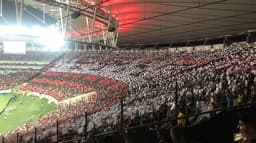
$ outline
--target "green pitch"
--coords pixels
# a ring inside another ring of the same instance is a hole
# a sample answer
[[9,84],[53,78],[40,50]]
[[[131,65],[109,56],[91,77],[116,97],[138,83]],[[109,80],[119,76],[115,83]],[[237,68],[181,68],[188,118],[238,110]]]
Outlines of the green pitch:
[[[31,121],[35,121],[36,120],[41,116],[46,114],[51,111],[56,109],[56,104],[54,103],[48,104],[48,100],[44,99],[40,99],[39,97],[33,96],[29,96],[17,95],[16,100],[11,102],[8,107],[4,113],[0,115],[0,133],[1,133],[13,130],[19,126],[20,126]],[[3,109],[12,95],[10,94],[6,96],[0,96],[0,111]]]
[[[10,95],[6,96],[0,96],[0,110],[2,110],[4,108],[8,101],[11,97]],[[0,127],[1,127],[1,126],[0,125]]]

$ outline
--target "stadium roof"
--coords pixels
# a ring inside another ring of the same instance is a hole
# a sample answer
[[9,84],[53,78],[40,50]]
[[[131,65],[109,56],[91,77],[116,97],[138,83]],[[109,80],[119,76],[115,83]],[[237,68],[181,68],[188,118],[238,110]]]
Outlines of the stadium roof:
[[[148,44],[165,44],[183,41],[191,41],[201,39],[213,38],[225,35],[237,34],[243,32],[256,29],[256,0],[82,0],[90,3],[94,6],[108,13],[108,12],[119,22],[119,32],[118,45],[125,45]],[[47,3],[47,7],[44,8],[50,15],[57,18],[58,20],[59,14],[55,6],[48,6],[54,4],[49,1],[56,1],[54,0],[25,0],[26,3],[43,10],[43,8],[38,2],[43,3]],[[82,15],[80,18],[72,21],[72,27],[71,31],[75,32],[78,35],[82,33],[85,28],[85,19]],[[83,5],[83,2],[79,0],[74,0]],[[99,25],[98,30],[102,29]],[[85,10],[88,11],[89,8]]]

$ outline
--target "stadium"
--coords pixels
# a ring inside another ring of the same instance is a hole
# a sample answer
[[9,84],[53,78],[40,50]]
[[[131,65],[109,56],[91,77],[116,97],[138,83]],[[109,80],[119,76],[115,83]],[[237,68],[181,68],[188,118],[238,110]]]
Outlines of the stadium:
[[0,0],[0,143],[170,143],[256,143],[256,7],[256,0],[250,0]]

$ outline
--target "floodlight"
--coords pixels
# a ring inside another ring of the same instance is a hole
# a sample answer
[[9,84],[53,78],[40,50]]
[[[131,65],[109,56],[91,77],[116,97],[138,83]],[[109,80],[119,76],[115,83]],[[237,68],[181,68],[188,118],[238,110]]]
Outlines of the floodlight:
[[63,40],[64,42],[62,34],[60,33],[55,29],[51,29],[53,28],[49,29],[45,29],[44,31],[40,31],[42,32],[40,35],[40,43],[44,45],[46,45],[44,46],[50,49],[48,50],[55,51],[59,50],[59,49],[63,44]]

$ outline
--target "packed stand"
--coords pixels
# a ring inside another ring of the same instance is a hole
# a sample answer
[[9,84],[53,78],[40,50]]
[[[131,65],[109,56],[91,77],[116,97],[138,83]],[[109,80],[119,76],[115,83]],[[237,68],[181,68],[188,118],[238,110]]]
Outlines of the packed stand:
[[[128,87],[129,94],[124,95],[121,91],[117,97],[123,97],[124,105],[124,119],[125,127],[133,126],[161,120],[175,118],[175,109],[179,111],[182,116],[193,113],[219,108],[230,107],[234,105],[255,101],[256,93],[256,49],[250,45],[244,44],[233,44],[233,45],[214,51],[202,51],[189,53],[181,52],[170,53],[166,51],[161,52],[154,50],[143,50],[133,53],[118,51],[90,52],[86,53],[68,53],[43,75],[52,80],[60,80],[70,77],[63,76],[59,79],[59,74],[63,74],[62,72],[75,74],[70,79],[71,82],[75,81],[87,84],[94,88],[90,82],[101,82],[109,86],[111,82],[105,79],[110,79],[124,82]],[[40,139],[54,139],[56,127],[43,123],[52,119],[64,121],[60,126],[61,135],[70,134],[70,132],[77,134],[81,134],[85,131],[84,124],[84,112],[88,110],[88,105],[82,103],[78,103],[63,112],[59,110],[50,114],[36,122],[32,123],[25,127],[22,127],[11,133],[7,134],[7,137],[13,136],[14,133],[26,130],[24,134],[28,134],[32,132],[34,127],[40,127],[41,132],[39,136]],[[98,132],[107,131],[116,129],[120,122],[120,102],[114,102],[110,104],[106,101],[104,105],[92,106],[89,117],[88,131],[96,130]],[[178,103],[175,105],[175,92],[177,91]],[[86,81],[76,79],[82,79],[85,76]],[[98,80],[99,76],[104,80]],[[113,86],[113,89],[121,87]]]
[[99,100],[105,100],[110,98],[110,100],[116,96],[123,93],[128,92],[126,89],[126,84],[119,81],[113,80],[108,78],[98,77],[93,75],[83,74],[66,73],[58,72],[46,72],[42,74],[33,79],[27,84],[20,87],[20,90],[38,92],[38,93],[50,95],[56,98],[57,100],[62,101],[62,100],[71,98],[79,95],[88,93],[93,91],[97,92],[97,93],[101,99]]
[[1,53],[0,56],[0,90],[5,90],[13,88],[25,82],[41,69],[43,67],[44,67],[50,62],[56,58],[60,55],[60,53],[56,53],[38,52],[27,52],[26,54],[22,55],[9,54],[5,54]]
[[[173,118],[175,106],[174,101],[176,86],[176,80],[178,87],[178,99],[179,105],[178,109],[186,114],[207,110],[211,110],[219,107],[230,106],[233,104],[240,104],[242,95],[245,101],[252,100],[255,95],[255,72],[255,49],[247,45],[234,44],[229,47],[215,51],[204,51],[188,53],[183,52],[169,53],[165,51],[161,53],[153,51],[142,50],[136,53],[118,52],[105,52],[75,53],[66,55],[62,60],[58,61],[54,67],[49,71],[62,71],[67,72],[93,74],[104,77],[109,77],[118,80],[123,81],[129,85],[129,90],[130,94],[124,100],[125,104],[124,108],[125,118],[129,124],[135,125],[132,120],[140,117],[153,118],[153,113],[157,112],[161,108],[167,108],[166,113],[161,114],[165,117]],[[90,121],[94,122],[95,128],[100,128],[105,121],[108,125],[117,124],[118,116],[120,113],[119,106],[117,105],[97,113],[90,116]],[[250,92],[242,89],[251,89]],[[242,92],[248,92],[246,95]],[[88,128],[93,128],[93,125]],[[247,95],[251,97],[245,97]]]

